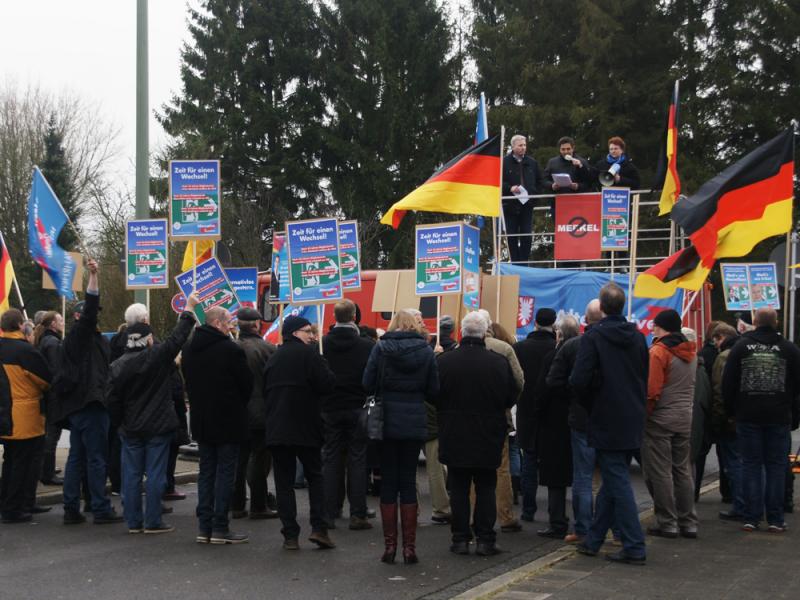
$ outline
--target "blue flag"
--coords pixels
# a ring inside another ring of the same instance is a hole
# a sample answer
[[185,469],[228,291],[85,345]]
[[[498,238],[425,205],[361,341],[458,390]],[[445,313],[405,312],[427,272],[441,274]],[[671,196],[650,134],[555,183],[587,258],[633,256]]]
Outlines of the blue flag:
[[56,241],[63,228],[68,223],[68,218],[62,206],[39,169],[35,166],[28,206],[29,250],[33,260],[47,272],[52,280],[59,295],[71,300],[73,299],[72,282],[75,274],[76,266],[72,258]]
[[[485,96],[482,91],[477,111],[477,120],[474,141],[475,145],[484,141],[489,137]],[[485,223],[485,219],[482,215],[478,215],[476,221],[477,227],[482,228]]]
[[[283,319],[292,316],[298,316],[306,319],[312,324],[317,324],[318,318],[317,305],[295,305],[289,304],[284,308]],[[281,335],[282,320],[276,318],[263,336],[266,341],[277,344],[280,339]]]

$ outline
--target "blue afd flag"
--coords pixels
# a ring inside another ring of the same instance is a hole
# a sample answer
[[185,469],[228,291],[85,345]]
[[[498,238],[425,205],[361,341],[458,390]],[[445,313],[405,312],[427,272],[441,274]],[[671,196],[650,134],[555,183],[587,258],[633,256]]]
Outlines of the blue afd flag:
[[[477,111],[477,120],[474,141],[476,145],[484,141],[489,137],[485,97],[483,91],[480,96],[480,99]],[[482,215],[478,215],[476,221],[477,227],[482,228],[485,223],[485,219]]]
[[73,299],[72,284],[76,268],[75,262],[67,252],[56,243],[61,231],[69,220],[62,206],[39,169],[35,166],[28,206],[29,249],[33,260],[47,272],[53,281],[58,294],[68,299]]
[[[500,263],[500,275],[519,275],[520,281],[517,321],[517,337],[522,340],[533,330],[535,313],[540,308],[546,307],[554,309],[558,314],[558,319],[565,315],[571,315],[577,318],[582,326],[585,325],[584,314],[586,305],[597,296],[601,287],[612,280],[608,273],[589,271],[534,268]],[[631,321],[635,323],[639,331],[651,341],[653,320],[658,313],[669,308],[681,312],[683,304],[683,289],[670,297],[661,299],[633,298]],[[615,274],[613,281],[623,289],[627,297],[628,281],[628,274]],[[627,316],[627,298],[623,314]]]
[[[306,319],[312,324],[317,324],[317,305],[296,305],[288,304],[285,308],[283,314],[283,319],[292,316],[298,316]],[[282,319],[276,319],[267,330],[263,337],[267,341],[277,345],[281,335]]]

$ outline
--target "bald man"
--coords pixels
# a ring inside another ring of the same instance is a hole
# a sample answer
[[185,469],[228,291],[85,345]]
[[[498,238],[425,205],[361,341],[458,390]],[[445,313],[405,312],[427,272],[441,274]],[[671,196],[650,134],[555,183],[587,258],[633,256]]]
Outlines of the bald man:
[[744,531],[751,532],[759,529],[759,523],[765,512],[769,533],[782,533],[787,529],[784,520],[784,487],[791,441],[790,430],[796,429],[800,420],[800,406],[797,401],[800,390],[800,349],[779,335],[777,314],[774,309],[764,308],[757,311],[753,320],[754,330],[744,333],[731,350],[722,376],[722,392],[726,412],[735,419],[738,444],[742,462],[742,488],[744,504]]

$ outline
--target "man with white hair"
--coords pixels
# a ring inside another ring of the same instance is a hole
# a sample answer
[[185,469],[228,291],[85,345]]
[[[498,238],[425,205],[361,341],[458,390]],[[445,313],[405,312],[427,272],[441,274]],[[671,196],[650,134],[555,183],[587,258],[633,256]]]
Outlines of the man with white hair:
[[[487,349],[484,340],[487,328],[486,320],[479,314],[473,312],[466,315],[461,323],[462,337],[459,347],[438,357],[440,392],[436,400],[440,430],[439,460],[448,466],[451,484],[452,534],[451,551],[457,554],[468,554],[473,530],[477,539],[476,555],[490,556],[498,553],[495,530],[496,510],[495,500],[496,470],[500,464],[507,429],[506,410],[514,404],[519,393],[507,359]],[[470,520],[470,488],[473,483],[475,487],[476,498],[472,528]]]
[[538,194],[543,179],[538,163],[532,158],[526,155],[527,144],[525,135],[514,135],[510,140],[511,150],[503,159],[502,176],[502,205],[510,256],[512,262],[524,262],[529,260],[532,242],[533,202],[527,196]]

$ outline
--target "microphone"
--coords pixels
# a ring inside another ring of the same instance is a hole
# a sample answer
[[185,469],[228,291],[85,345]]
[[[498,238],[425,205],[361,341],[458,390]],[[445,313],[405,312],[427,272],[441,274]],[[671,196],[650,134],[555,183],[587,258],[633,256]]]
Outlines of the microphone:
[[572,162],[573,160],[573,159],[572,155],[566,154],[568,155],[564,155],[564,159],[569,162]]

